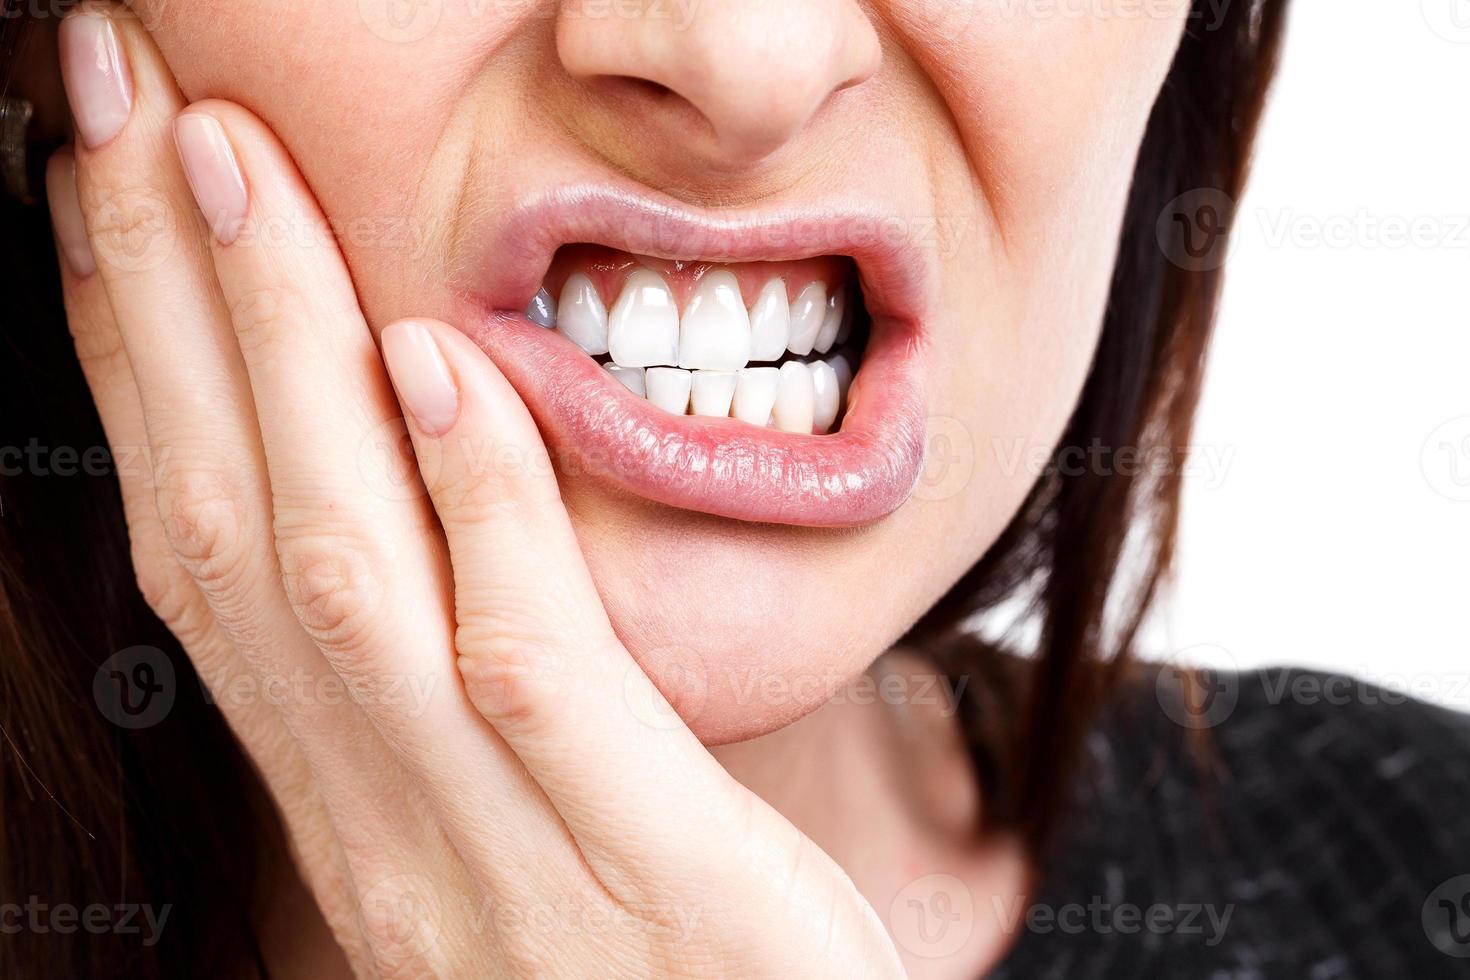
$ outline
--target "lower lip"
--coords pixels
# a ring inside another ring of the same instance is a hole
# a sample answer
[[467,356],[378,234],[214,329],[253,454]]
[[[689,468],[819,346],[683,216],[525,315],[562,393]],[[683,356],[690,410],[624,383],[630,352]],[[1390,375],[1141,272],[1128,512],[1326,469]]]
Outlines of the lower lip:
[[494,314],[466,333],[488,353],[527,402],[562,473],[591,476],[632,494],[666,505],[742,521],[818,527],[845,527],[873,523],[898,509],[914,491],[923,463],[925,418],[919,360],[913,341],[900,330],[875,330],[853,385],[850,408],[837,434],[805,436],[758,428],[735,420],[670,415],[628,392],[600,366],[567,341],[518,315]]

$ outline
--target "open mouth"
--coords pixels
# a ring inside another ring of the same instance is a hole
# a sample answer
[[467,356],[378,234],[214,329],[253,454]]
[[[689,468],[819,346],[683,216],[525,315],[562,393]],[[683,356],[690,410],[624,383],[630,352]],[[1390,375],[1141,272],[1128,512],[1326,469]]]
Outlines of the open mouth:
[[724,418],[794,434],[823,435],[836,431],[869,328],[852,260],[835,258],[725,265],[637,256],[602,246],[579,245],[561,248],[526,315],[532,322],[556,332],[599,363],[632,394],[673,415]]
[[531,409],[562,477],[593,478],[617,490],[665,505],[743,521],[821,527],[861,526],[886,516],[908,500],[920,476],[925,444],[924,323],[932,304],[930,258],[900,233],[882,231],[889,216],[858,210],[729,216],[602,185],[553,188],[509,209],[484,209],[458,262],[456,321],[495,361]]

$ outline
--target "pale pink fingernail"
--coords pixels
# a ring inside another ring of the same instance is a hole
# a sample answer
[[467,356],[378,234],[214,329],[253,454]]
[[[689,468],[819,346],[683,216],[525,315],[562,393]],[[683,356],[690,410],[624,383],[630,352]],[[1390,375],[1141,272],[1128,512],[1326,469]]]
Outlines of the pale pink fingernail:
[[176,119],[174,127],[176,145],[189,183],[199,207],[220,243],[229,246],[236,240],[244,223],[248,207],[248,191],[232,147],[222,125],[212,115],[185,112]]
[[459,394],[452,375],[437,344],[429,330],[420,323],[407,321],[391,325],[382,334],[383,353],[392,380],[403,404],[422,429],[432,435],[442,435],[454,425],[459,409]]
[[101,13],[84,10],[64,19],[60,27],[59,48],[64,83],[75,124],[84,143],[91,148],[99,147],[113,139],[125,126],[131,111],[133,86],[128,64],[112,20]]
[[63,150],[58,152],[47,172],[47,196],[51,211],[53,228],[62,255],[74,275],[83,279],[97,270],[79,201],[76,180],[75,158],[69,150]]

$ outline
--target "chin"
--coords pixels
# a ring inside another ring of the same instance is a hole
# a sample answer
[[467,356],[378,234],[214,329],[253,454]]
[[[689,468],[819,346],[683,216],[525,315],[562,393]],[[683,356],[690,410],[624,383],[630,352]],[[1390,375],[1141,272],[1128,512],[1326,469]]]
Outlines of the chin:
[[857,570],[871,567],[857,560],[872,529],[822,529],[745,523],[662,506],[573,479],[563,479],[563,493],[582,548],[613,625],[621,640],[695,734],[709,746],[750,740],[790,724],[819,707],[870,666],[909,625],[898,601],[877,609],[862,601],[872,577]]

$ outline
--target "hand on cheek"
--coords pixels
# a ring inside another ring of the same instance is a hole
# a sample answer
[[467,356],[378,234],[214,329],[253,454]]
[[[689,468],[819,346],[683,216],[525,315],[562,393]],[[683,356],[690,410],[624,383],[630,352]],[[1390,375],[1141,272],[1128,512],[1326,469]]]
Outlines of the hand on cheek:
[[[597,975],[611,956],[638,972],[708,970],[739,976],[777,973],[795,959],[843,976],[902,974],[882,925],[840,870],[780,817],[732,781],[682,724],[650,724],[647,706],[668,707],[614,635],[583,561],[531,415],[495,367],[463,334],[439,322],[407,321],[386,328],[380,357],[328,225],[284,148],[258,119],[237,105],[213,101],[186,107],[145,31],[119,7],[89,7],[63,24],[63,58],[79,136],[75,155],[56,159],[50,178],[70,325],[111,440],[149,446],[156,472],[122,481],[138,575],[152,606],[176,633],[273,792],[311,888],[356,970],[365,974],[508,975],[529,961],[551,975]],[[490,902],[517,909],[574,903],[581,921],[616,924],[557,938],[484,930]],[[377,446],[406,426],[425,492],[406,492]],[[271,691],[284,679],[305,678],[280,700],[231,701],[229,682],[242,676]],[[349,698],[304,696],[336,682]]]

